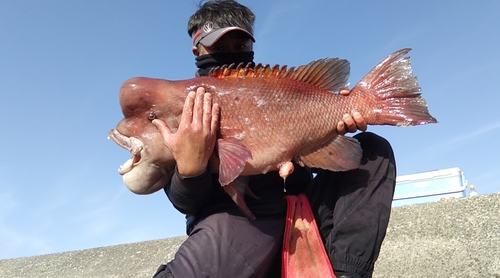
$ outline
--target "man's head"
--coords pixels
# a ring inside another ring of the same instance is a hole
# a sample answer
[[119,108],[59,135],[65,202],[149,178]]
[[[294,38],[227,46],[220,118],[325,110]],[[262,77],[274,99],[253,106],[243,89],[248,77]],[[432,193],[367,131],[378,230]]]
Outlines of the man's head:
[[188,33],[191,37],[193,41],[192,53],[195,55],[196,65],[198,67],[197,76],[207,76],[212,68],[220,66],[234,64],[248,64],[253,63],[253,43],[255,40],[253,37],[253,24],[256,16],[246,7],[232,0],[210,0],[199,6],[201,7],[191,16],[188,22]]
[[212,0],[204,3],[190,18],[188,22],[188,33],[193,41],[193,52],[195,56],[217,53],[223,53],[246,52],[252,51],[252,45],[255,40],[253,37],[253,24],[256,16],[246,7],[232,0]]

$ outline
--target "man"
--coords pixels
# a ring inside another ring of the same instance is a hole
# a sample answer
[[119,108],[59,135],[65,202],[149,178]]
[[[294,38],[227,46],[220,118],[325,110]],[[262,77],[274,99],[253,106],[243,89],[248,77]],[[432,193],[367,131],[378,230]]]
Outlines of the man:
[[[305,193],[309,199],[325,248],[337,277],[371,277],[374,263],[378,256],[388,223],[395,184],[396,169],[392,149],[386,140],[372,133],[365,132],[354,136],[360,141],[363,151],[361,166],[354,170],[336,173],[323,170],[298,167],[286,181],[286,193],[283,190],[283,181],[277,172],[248,177],[249,187],[260,199],[245,198],[248,206],[257,219],[252,221],[246,218],[220,186],[216,174],[212,174],[207,168],[208,161],[214,150],[220,107],[212,102],[211,95],[199,88],[187,96],[179,128],[174,134],[162,121],[153,121],[163,136],[177,163],[176,171],[169,185],[164,188],[167,195],[175,207],[187,216],[187,230],[189,237],[180,248],[172,261],[160,267],[154,277],[279,277],[286,205],[285,194],[293,194]],[[207,1],[189,20],[188,32],[193,41],[193,51],[198,69],[197,75],[207,75],[211,68],[225,64],[253,62],[253,29],[254,15],[248,8],[232,0]],[[366,124],[360,114],[346,116],[338,125],[339,133],[366,129]],[[317,174],[313,179],[311,171]]]

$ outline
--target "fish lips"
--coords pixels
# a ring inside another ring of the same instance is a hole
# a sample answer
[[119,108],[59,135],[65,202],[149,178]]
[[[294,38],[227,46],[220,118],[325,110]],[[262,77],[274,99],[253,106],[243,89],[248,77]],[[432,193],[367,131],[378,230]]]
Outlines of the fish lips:
[[150,194],[159,190],[169,183],[175,168],[175,162],[172,156],[164,153],[161,157],[152,157],[144,143],[138,137],[129,137],[121,133],[115,129],[112,129],[108,135],[108,139],[112,140],[118,145],[129,151],[132,155],[132,158],[128,159],[124,164],[119,167],[118,171],[120,175],[122,175],[124,183],[129,190],[137,194]]
[[125,136],[115,129],[112,129],[108,134],[108,138],[115,142],[116,144],[130,152],[132,154],[132,158],[128,160],[122,165],[119,167],[118,171],[120,175],[124,175],[131,171],[135,166],[141,162],[142,155],[141,154],[144,148],[143,142],[139,138]]

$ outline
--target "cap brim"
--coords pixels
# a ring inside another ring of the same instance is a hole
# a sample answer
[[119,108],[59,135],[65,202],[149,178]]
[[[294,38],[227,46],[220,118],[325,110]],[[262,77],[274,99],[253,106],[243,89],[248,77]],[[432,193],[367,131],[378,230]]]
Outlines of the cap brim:
[[222,28],[215,31],[206,36],[199,41],[203,46],[210,47],[216,42],[224,35],[229,32],[234,31],[239,31],[243,32],[248,35],[253,42],[255,42],[255,40],[252,34],[246,30],[242,28],[238,27],[225,27],[227,28]]

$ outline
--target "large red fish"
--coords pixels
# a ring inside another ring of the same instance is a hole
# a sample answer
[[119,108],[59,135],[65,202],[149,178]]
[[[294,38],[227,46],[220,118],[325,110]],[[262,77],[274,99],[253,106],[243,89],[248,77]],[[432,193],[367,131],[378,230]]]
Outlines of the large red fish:
[[220,183],[247,215],[253,217],[243,200],[239,176],[255,175],[277,170],[285,177],[291,170],[292,160],[303,166],[339,171],[354,169],[359,166],[362,150],[356,139],[339,135],[335,127],[345,113],[360,112],[369,125],[383,125],[408,126],[438,122],[429,114],[425,100],[421,96],[416,77],[413,76],[409,57],[404,57],[411,49],[402,49],[388,56],[355,85],[347,97],[335,93],[346,86],[350,69],[348,60],[335,58],[318,60],[297,68],[258,65],[253,68],[239,66],[219,68],[211,72],[210,76],[178,81],[144,78],[131,78],[123,84],[120,91],[120,103],[124,116],[115,129],[110,131],[109,136],[119,145],[130,151],[134,156],[119,169],[127,188],[139,194],[151,193],[164,187],[169,181],[176,163],[157,129],[151,122],[154,118],[162,120],[175,129],[178,125],[187,93],[201,86],[212,95],[214,102],[219,104],[221,108],[219,133],[214,158],[210,164],[213,171],[218,172]]

